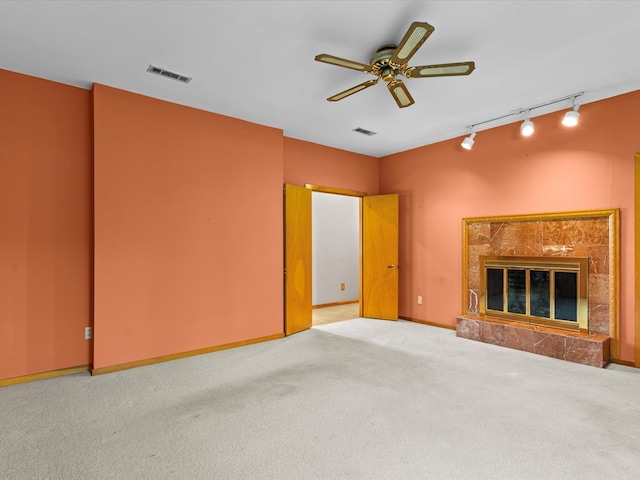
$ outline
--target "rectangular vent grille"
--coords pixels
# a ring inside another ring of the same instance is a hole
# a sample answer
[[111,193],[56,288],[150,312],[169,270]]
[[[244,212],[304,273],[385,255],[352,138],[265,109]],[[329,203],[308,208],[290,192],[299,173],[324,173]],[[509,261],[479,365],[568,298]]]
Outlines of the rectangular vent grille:
[[353,131],[364,134],[364,135],[371,136],[377,134],[377,132],[375,132],[358,127],[359,128],[355,128]]
[[193,77],[188,77],[168,70],[164,69],[151,65],[147,69],[148,72],[167,77],[185,83],[189,83]]

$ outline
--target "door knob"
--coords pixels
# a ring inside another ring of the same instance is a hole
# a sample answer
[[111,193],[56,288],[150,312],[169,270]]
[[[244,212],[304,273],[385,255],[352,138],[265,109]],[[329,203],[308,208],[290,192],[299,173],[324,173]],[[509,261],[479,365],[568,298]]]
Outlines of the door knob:
[[391,264],[393,265],[388,265],[387,268],[392,269],[398,269],[399,267],[399,265]]

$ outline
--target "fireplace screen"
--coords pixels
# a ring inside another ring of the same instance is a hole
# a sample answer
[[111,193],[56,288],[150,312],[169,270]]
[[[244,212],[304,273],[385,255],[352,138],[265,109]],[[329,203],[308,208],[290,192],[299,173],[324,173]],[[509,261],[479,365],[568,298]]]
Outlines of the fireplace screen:
[[480,258],[482,277],[480,299],[480,313],[487,315],[524,322],[574,329],[588,329],[588,316],[587,297],[588,271],[588,259],[584,258],[509,257],[505,256],[483,256]]

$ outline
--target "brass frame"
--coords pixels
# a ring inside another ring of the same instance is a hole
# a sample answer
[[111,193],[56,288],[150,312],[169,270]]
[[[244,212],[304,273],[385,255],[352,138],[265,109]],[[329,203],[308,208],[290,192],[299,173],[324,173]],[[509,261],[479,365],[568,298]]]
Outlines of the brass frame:
[[[609,320],[610,358],[618,361],[620,357],[620,307],[619,303],[620,287],[620,238],[619,234],[620,216],[620,209],[608,209],[517,215],[478,217],[462,218],[462,280],[461,311],[463,315],[467,313],[468,307],[468,286],[469,276],[468,272],[469,256],[469,226],[476,223],[509,222],[527,222],[545,220],[581,219],[594,218],[607,218],[609,228],[609,256],[610,264],[609,287],[609,302],[610,316]],[[636,361],[640,360],[640,350],[636,343]],[[640,153],[636,158],[640,161]],[[639,335],[638,328],[635,335]],[[636,323],[640,323],[639,317]],[[640,176],[640,165],[638,168]]]
[[[577,322],[554,319],[554,305],[553,276],[551,277],[550,296],[550,318],[532,316],[529,310],[525,315],[512,313],[506,310],[502,311],[491,310],[488,315],[524,323],[548,326],[572,330],[588,331],[588,257],[533,257],[511,256],[480,256],[480,291],[478,295],[479,313],[483,315],[487,314],[486,297],[486,270],[491,267],[503,268],[505,276],[508,268],[522,269],[528,271],[535,269],[556,272],[577,272]],[[527,297],[529,297],[530,291],[529,277],[527,277],[526,284]],[[506,281],[504,287],[506,293],[508,286]],[[507,301],[506,295],[504,301]]]

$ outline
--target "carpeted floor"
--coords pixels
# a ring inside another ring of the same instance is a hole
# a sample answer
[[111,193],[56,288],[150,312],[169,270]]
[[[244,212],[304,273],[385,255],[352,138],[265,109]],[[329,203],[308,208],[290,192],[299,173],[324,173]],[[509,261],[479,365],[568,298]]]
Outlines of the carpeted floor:
[[457,338],[453,331],[411,323],[358,319],[316,327],[288,338],[95,377],[83,374],[0,388],[0,478],[4,480],[41,479],[279,479],[635,479],[640,475],[640,370],[618,366],[600,369]]

